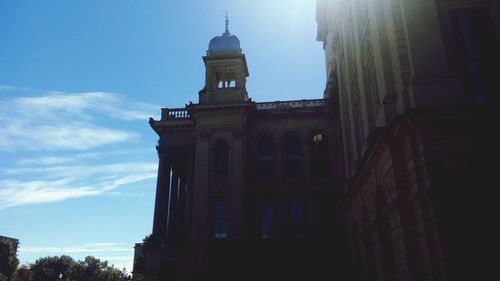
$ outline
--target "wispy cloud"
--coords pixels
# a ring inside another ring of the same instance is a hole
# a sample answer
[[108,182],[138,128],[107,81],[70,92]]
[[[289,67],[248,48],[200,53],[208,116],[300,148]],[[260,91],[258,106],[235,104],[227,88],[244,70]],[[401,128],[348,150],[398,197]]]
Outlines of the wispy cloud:
[[73,163],[76,161],[94,160],[104,158],[102,157],[116,156],[120,156],[137,154],[148,153],[154,153],[154,148],[138,148],[131,150],[124,150],[104,151],[94,152],[80,153],[71,155],[61,156],[52,156],[32,158],[26,158],[17,160],[16,164],[20,166],[31,165],[55,165],[67,163]]
[[63,247],[59,246],[39,247],[35,246],[20,246],[19,252],[24,254],[27,253],[42,253],[62,255],[62,254],[91,253],[105,253],[128,252],[132,251],[130,245],[126,245],[118,243],[91,243],[87,244],[72,246],[67,246]]
[[26,87],[22,87],[14,86],[10,85],[0,84],[0,93],[5,93],[21,91],[31,91],[32,89]]
[[[142,143],[140,148],[134,149],[140,135],[133,130],[124,128],[131,128],[130,123],[134,121],[144,121],[158,111],[158,106],[129,100],[115,93],[97,92],[70,93],[58,91],[43,92],[5,85],[0,85],[0,91],[16,94],[0,96],[0,211],[5,211],[12,208],[36,204],[55,202],[84,197],[121,194],[118,188],[156,177],[157,163],[135,160],[140,153],[155,153],[150,149],[145,149]],[[129,142],[126,148],[116,148],[108,146],[121,142]],[[10,163],[2,163],[2,154],[11,158]],[[24,159],[15,159],[18,152],[23,152]]]
[[148,163],[134,162],[130,163],[108,164],[88,166],[59,166],[27,168],[11,168],[2,170],[2,174],[13,176],[28,173],[35,177],[43,178],[43,180],[4,180],[0,181],[0,211],[15,207],[44,203],[55,202],[71,199],[90,196],[104,195],[108,192],[123,186],[134,183],[153,178],[156,176],[156,163]]
[[[135,140],[139,138],[138,133],[104,125],[103,118],[126,121],[145,120],[150,116],[156,115],[159,107],[145,103],[128,101],[114,93],[98,92],[68,93],[57,91],[54,91],[27,97],[12,97],[8,96],[0,98],[0,149],[9,151],[18,150],[77,150],[88,149],[120,142]],[[3,86],[5,91],[8,86]]]
[[86,256],[93,256],[103,261],[108,261],[108,264],[112,265],[116,268],[121,269],[126,268],[127,272],[132,272],[133,262],[133,248],[129,245],[118,243],[89,243],[87,244],[68,246],[25,246],[21,245],[19,249],[19,254],[23,256],[40,256],[63,255],[69,255],[77,259],[82,259]]

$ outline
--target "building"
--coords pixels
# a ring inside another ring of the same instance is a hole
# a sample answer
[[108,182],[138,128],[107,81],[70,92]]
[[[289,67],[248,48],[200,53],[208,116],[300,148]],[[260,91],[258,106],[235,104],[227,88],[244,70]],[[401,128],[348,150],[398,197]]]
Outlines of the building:
[[317,0],[318,39],[324,43],[328,81],[324,97],[336,101],[340,119],[346,183],[340,211],[349,245],[346,255],[349,261],[344,269],[347,280],[485,280],[497,275],[495,271],[496,251],[494,246],[499,236],[494,218],[498,211],[495,194],[499,156],[498,111],[500,92],[497,67],[500,62],[500,2],[496,0],[418,0]]
[[17,252],[17,249],[19,244],[19,240],[17,239],[12,238],[4,236],[1,236],[0,234],[0,241],[5,241],[11,243],[13,246],[15,251]]
[[334,104],[328,99],[273,102],[253,102],[246,91],[246,79],[249,75],[245,56],[235,35],[230,34],[226,20],[226,31],[221,35],[213,38],[203,59],[206,68],[205,85],[199,93],[199,103],[191,103],[183,108],[163,108],[160,120],[150,120],[150,125],[159,136],[158,151],[159,163],[152,236],[135,246],[134,274],[142,274],[147,280],[290,280],[315,279],[332,273],[332,261],[339,259],[335,236],[342,233],[335,221],[334,210],[338,209],[344,185],[340,146],[341,138]]
[[496,68],[500,63],[500,3],[496,0],[351,0],[317,0],[318,39],[324,43],[327,78],[324,99],[257,103],[249,98],[245,85],[249,72],[237,37],[226,31],[212,40],[203,59],[206,67],[205,87],[199,92],[199,102],[179,109],[163,108],[161,120],[149,120],[160,139],[158,145],[159,165],[153,232],[144,243],[136,244],[134,272],[145,274],[145,280],[294,280],[327,278],[337,280],[485,280],[495,275],[496,242],[499,236],[494,215],[500,212],[495,198],[500,142],[498,131],[500,89]]

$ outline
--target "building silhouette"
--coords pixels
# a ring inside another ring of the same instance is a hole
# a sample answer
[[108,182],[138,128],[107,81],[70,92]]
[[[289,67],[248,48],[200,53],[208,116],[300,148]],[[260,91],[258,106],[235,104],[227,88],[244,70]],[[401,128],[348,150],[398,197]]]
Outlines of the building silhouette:
[[344,227],[349,248],[345,255],[350,266],[345,268],[349,280],[486,280],[496,275],[493,242],[498,239],[498,231],[493,230],[493,219],[498,210],[494,195],[499,153],[498,108],[500,93],[497,67],[500,63],[499,34],[500,1],[390,0],[355,0],[351,1],[317,0],[318,39],[324,43],[328,78],[325,96],[335,101],[340,118],[346,184],[339,214],[345,221]]
[[163,108],[160,120],[150,120],[150,125],[160,137],[158,146],[159,164],[153,227],[153,233],[144,244],[136,244],[134,273],[142,273],[146,280],[275,280],[282,278],[293,280],[322,275],[329,270],[328,265],[333,258],[333,236],[342,231],[335,230],[334,211],[341,197],[343,180],[340,156],[340,137],[337,116],[329,99],[267,102],[257,103],[250,99],[245,86],[249,71],[238,37],[229,33],[227,22],[225,32],[210,41],[208,50],[203,59],[206,69],[205,86],[199,93],[199,102],[179,109]]
[[158,150],[159,164],[152,235],[135,245],[134,274],[142,274],[146,280],[483,280],[495,275],[495,240],[499,237],[493,214],[498,213],[495,194],[497,163],[499,157],[498,108],[500,92],[496,68],[500,63],[499,40],[499,1],[391,0],[317,0],[318,40],[324,43],[327,77],[324,99],[268,102],[252,102],[245,86],[249,71],[238,38],[226,29],[222,35],[213,38],[203,59],[206,69],[205,85],[199,93],[199,101],[180,108],[162,108],[161,120],[150,119],[150,125],[159,136]]

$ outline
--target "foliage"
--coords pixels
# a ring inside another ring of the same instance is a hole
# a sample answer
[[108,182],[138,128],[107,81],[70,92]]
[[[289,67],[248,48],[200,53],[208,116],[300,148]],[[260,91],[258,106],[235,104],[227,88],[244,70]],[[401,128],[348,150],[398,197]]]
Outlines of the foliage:
[[9,241],[4,240],[0,240],[0,281],[10,281],[15,279],[16,270],[19,263],[16,255],[16,251],[13,244]]
[[143,245],[145,246],[149,246],[152,242],[152,238],[153,238],[152,234],[148,234],[150,235],[146,235],[143,240]]
[[140,273],[134,273],[133,276],[130,281],[143,281],[143,277],[144,278],[142,274]]
[[79,265],[73,274],[75,281],[119,281],[128,279],[126,272],[118,269],[113,266],[108,266],[107,261],[103,261],[91,256],[87,256],[84,261],[79,261]]
[[[121,270],[118,269],[113,266],[109,266],[107,261],[102,261],[92,256],[88,256],[82,261],[77,262],[68,256],[48,257],[38,259],[35,263],[31,265],[30,269],[32,276],[32,281],[58,280],[65,281],[128,281],[130,279],[125,269]],[[29,281],[29,279],[25,280],[22,281]]]
[[33,280],[32,273],[29,267],[25,265],[22,265],[22,266],[18,268],[16,276],[16,281],[31,281]]
[[59,280],[59,276],[61,275],[63,280],[72,280],[73,278],[69,279],[72,275],[78,265],[71,257],[64,255],[62,256],[46,257],[36,260],[34,264],[31,265],[30,269],[33,275],[33,281]]

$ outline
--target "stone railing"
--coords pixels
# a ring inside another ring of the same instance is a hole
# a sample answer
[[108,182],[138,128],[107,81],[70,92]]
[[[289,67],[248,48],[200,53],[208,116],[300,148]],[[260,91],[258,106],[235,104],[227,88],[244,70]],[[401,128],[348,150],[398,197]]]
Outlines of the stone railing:
[[162,108],[162,115],[161,119],[164,120],[181,120],[190,119],[190,115],[186,108]]
[[300,100],[286,101],[264,102],[256,103],[257,110],[277,110],[281,109],[300,108],[309,108],[325,106],[327,100],[325,99],[312,99],[310,100]]

